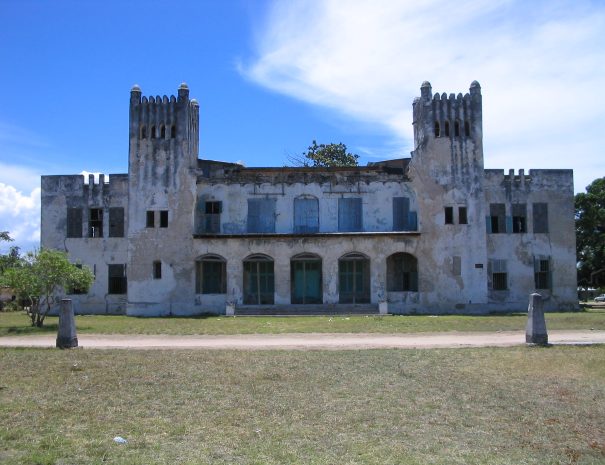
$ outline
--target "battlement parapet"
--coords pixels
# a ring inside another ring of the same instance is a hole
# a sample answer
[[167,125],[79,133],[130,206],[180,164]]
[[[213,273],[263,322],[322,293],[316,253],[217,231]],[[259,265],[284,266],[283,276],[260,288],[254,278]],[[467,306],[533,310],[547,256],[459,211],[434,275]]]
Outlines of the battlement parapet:
[[111,174],[106,177],[104,174],[100,174],[95,182],[95,174],[84,175],[80,174],[78,175],[46,175],[41,177],[41,186],[42,196],[53,196],[62,194],[68,196],[88,196],[92,194],[109,195],[119,195],[127,191],[128,185],[128,174]]
[[573,193],[573,170],[569,169],[530,169],[527,174],[524,169],[519,169],[516,174],[514,169],[509,169],[505,175],[505,169],[484,169],[485,177],[486,187],[494,187],[499,186],[508,190],[515,189],[550,191],[565,192],[569,191]]
[[455,138],[463,141],[467,139],[482,140],[482,106],[481,87],[477,81],[473,81],[467,94],[457,93],[437,93],[433,94],[431,84],[426,80],[421,87],[421,97],[414,100],[413,105],[415,136],[416,147],[427,137],[434,138]]

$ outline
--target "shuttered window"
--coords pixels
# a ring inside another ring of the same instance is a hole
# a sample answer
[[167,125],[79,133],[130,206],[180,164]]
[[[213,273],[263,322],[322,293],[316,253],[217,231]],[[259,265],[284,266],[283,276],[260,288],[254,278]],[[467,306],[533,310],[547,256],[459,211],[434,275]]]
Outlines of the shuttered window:
[[275,199],[248,199],[247,229],[249,233],[275,233]]
[[363,231],[362,212],[362,198],[340,198],[338,204],[338,219],[339,231],[344,232]]
[[527,233],[527,218],[526,220],[527,212],[527,207],[525,203],[521,204],[512,204],[512,233]]
[[319,213],[318,200],[309,198],[298,198],[294,200],[294,233],[313,233],[319,231]]

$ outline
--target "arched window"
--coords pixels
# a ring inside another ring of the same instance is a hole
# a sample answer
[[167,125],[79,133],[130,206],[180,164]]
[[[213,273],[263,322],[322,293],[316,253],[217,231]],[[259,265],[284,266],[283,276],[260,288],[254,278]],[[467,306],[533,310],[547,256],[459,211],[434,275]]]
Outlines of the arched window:
[[440,137],[440,125],[438,121],[435,121],[434,129],[435,137]]
[[166,129],[164,125],[161,125],[160,132],[160,137],[161,139],[165,139],[166,137]]
[[171,138],[175,138],[176,136],[176,127],[177,126],[173,125],[171,127]]
[[291,260],[291,304],[319,304],[323,303],[322,279],[322,259],[318,255],[305,253],[294,256]]
[[446,120],[444,124],[445,132],[445,137],[450,137],[450,124],[448,120]]
[[318,199],[313,197],[301,197],[294,199],[294,233],[314,233],[319,231],[319,214]]
[[418,292],[418,268],[417,259],[409,253],[395,253],[387,258],[387,291],[392,292]]
[[455,122],[454,131],[454,135],[455,137],[459,137],[460,135],[460,124],[459,120],[456,120]]
[[150,133],[150,138],[153,139],[156,137],[156,128],[155,126],[151,126]]
[[350,253],[340,258],[338,263],[339,269],[339,303],[350,303],[354,304],[370,302],[370,259],[361,253]]
[[265,255],[258,254],[249,256],[243,261],[244,275],[243,273],[244,304],[249,305],[272,305],[274,302],[274,263],[272,258]]
[[207,254],[196,259],[196,294],[226,294],[226,261],[222,256],[211,254]]
[[141,125],[140,132],[140,139],[145,139],[146,137],[146,127],[145,125]]
[[465,134],[466,137],[470,137],[470,125],[468,120],[464,122]]

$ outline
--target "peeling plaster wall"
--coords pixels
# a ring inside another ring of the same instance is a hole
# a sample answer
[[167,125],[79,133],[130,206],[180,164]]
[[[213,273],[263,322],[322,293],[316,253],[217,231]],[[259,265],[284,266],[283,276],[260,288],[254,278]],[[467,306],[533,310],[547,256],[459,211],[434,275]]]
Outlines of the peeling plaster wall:
[[[530,170],[528,175],[484,169],[482,135],[482,98],[480,85],[474,81],[466,95],[433,94],[430,84],[425,81],[413,106],[415,147],[411,158],[374,163],[366,167],[338,168],[245,168],[237,164],[198,159],[199,118],[197,101],[189,99],[189,89],[183,83],[174,97],[143,97],[138,86],[131,90],[129,138],[129,175],[111,175],[109,180],[86,184],[82,176],[42,176],[42,245],[68,251],[70,258],[94,268],[97,277],[88,296],[72,296],[80,313],[123,313],[146,316],[224,313],[226,301],[243,304],[243,260],[251,254],[263,254],[274,260],[275,305],[291,306],[290,259],[301,253],[312,253],[322,258],[322,304],[331,306],[339,302],[338,260],[352,251],[367,256],[370,262],[370,301],[373,306],[386,297],[390,313],[480,313],[527,309],[528,294],[534,290],[534,256],[551,257],[552,287],[549,292],[539,291],[547,298],[546,309],[577,309],[572,170]],[[418,261],[418,292],[387,292],[387,258],[394,253],[408,253]],[[226,260],[226,294],[196,294],[196,259],[207,254],[219,255]],[[487,225],[491,203],[504,203],[509,217],[513,203],[527,203],[528,233],[490,234]],[[275,199],[275,231],[268,234],[248,234],[248,199]],[[319,233],[294,234],[294,201],[300,197],[319,201]],[[362,231],[339,232],[338,202],[342,198],[362,198]],[[394,232],[393,197],[409,197],[409,209],[417,215],[417,231]],[[127,264],[128,295],[108,295],[108,264]],[[490,259],[507,259],[509,289],[497,292],[490,288]],[[81,207],[84,211],[83,238],[66,238],[66,208]],[[119,206],[125,208],[125,238],[108,238],[108,208]],[[533,233],[531,204],[539,202],[548,203],[549,233]],[[104,208],[104,238],[87,238],[88,208]],[[221,202],[219,231],[204,231],[205,202]],[[168,211],[168,227],[160,227],[160,211]],[[154,262],[161,262],[161,279],[154,279]],[[153,228],[147,226],[147,211],[156,212]],[[452,212],[452,224],[446,224],[446,207]],[[461,222],[461,207],[466,211],[467,223]]]
[[[546,298],[545,309],[566,309],[570,310],[578,308],[576,272],[576,251],[574,213],[573,170],[531,170],[527,174],[521,169],[516,176],[511,169],[506,176],[503,170],[486,170],[486,205],[493,203],[505,203],[506,217],[512,217],[512,204],[527,204],[527,233],[513,233],[487,234],[488,259],[507,259],[509,287],[506,291],[489,290],[491,309],[525,309],[527,305],[527,296],[534,291]],[[534,276],[534,260],[536,256],[551,257],[552,289],[535,289]],[[548,207],[548,233],[533,233],[533,203],[546,203]]]
[[[108,295],[108,264],[123,264],[127,262],[127,237],[108,237],[109,227],[109,216],[108,212],[110,207],[123,207],[125,212],[124,231],[128,229],[128,176],[123,174],[109,175],[108,183],[102,174],[98,182],[94,183],[94,177],[90,174],[87,184],[83,175],[49,176],[42,176],[41,183],[42,188],[41,211],[41,247],[66,251],[69,255],[70,261],[87,266],[94,272],[95,280],[88,294],[84,295],[74,294],[67,296],[73,300],[76,313],[105,313],[120,314],[126,311],[126,295]],[[67,225],[66,216],[67,208],[81,208],[83,213],[82,238],[67,238]],[[103,237],[88,237],[89,208],[103,208]]]

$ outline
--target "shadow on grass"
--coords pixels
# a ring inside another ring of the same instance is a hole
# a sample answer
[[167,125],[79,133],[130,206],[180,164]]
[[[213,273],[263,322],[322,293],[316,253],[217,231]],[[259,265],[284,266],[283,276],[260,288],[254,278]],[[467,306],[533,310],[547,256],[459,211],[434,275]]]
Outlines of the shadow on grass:
[[56,333],[58,330],[58,324],[49,324],[42,327],[37,327],[29,325],[27,326],[11,326],[4,328],[4,331],[1,331],[6,335],[24,335],[39,334]]

